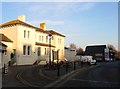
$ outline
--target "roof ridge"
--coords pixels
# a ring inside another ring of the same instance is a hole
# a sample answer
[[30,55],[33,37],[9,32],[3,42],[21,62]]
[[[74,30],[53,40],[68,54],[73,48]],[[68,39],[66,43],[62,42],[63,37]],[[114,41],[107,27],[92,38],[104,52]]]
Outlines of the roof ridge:
[[35,26],[32,25],[26,22],[24,22],[20,20],[16,19],[18,20],[12,20],[3,24],[0,25],[2,27],[6,27],[6,26],[19,24],[24,25],[30,27],[35,28],[37,32],[38,31],[43,32],[49,34],[55,34],[65,37],[65,36],[60,33],[57,32],[53,30],[44,30]]

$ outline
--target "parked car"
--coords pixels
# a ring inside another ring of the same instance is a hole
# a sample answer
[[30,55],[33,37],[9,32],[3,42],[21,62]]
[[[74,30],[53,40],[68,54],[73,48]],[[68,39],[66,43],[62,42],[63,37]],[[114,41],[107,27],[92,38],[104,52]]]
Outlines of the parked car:
[[84,63],[89,63],[91,65],[96,64],[96,60],[92,58],[94,57],[91,56],[82,56],[81,58],[81,62]]

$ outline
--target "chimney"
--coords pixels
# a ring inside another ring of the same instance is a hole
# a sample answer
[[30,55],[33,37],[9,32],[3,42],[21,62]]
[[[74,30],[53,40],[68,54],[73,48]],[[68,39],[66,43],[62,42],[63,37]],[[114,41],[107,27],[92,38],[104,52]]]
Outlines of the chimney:
[[19,17],[18,15],[18,20],[25,22],[25,15],[20,15]]
[[40,29],[46,30],[46,23],[40,23]]

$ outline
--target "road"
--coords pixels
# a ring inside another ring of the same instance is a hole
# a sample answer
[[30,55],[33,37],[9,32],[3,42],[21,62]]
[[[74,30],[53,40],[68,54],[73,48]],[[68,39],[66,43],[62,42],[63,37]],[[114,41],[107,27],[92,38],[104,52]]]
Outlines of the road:
[[[40,70],[41,70],[41,66],[21,66],[11,67],[8,74],[2,76],[3,78],[3,82],[2,80],[3,87],[39,87],[43,88],[45,86],[49,86],[53,88],[54,87],[58,88],[59,87],[116,87],[120,86],[120,78],[118,77],[120,73],[120,61],[116,61],[114,62],[103,62],[99,63],[96,65],[89,66],[85,66],[81,68],[81,67],[70,73],[67,74],[70,75],[66,77],[64,76],[62,77],[61,75],[61,79],[56,79],[57,73],[53,70],[49,71],[44,71],[47,75],[51,75],[51,77],[49,76],[44,75]],[[60,72],[65,72],[65,70]]]
[[85,69],[87,70],[77,72],[74,76],[64,81],[63,81],[57,85],[55,86],[58,87],[120,87],[120,75],[119,77],[120,71],[120,61],[116,61],[114,62],[107,62],[101,63],[101,65],[96,67]]

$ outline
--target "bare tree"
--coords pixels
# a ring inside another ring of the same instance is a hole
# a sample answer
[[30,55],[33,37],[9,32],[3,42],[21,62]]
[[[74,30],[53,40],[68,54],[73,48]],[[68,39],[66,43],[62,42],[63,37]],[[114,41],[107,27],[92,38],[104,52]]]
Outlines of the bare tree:
[[81,47],[76,50],[77,55],[83,55],[84,51]]
[[118,51],[117,55],[117,59],[118,57],[120,60],[120,51]]
[[112,50],[116,50],[114,46],[111,44],[107,44],[107,47]]
[[71,43],[70,46],[70,48],[75,49],[77,49],[77,46],[73,43]]

